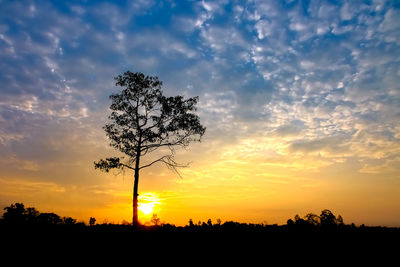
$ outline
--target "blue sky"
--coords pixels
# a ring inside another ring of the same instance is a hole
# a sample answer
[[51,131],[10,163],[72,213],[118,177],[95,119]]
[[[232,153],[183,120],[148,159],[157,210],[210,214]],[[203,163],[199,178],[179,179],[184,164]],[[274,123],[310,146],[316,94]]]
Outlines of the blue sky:
[[[165,94],[172,95],[200,96],[199,113],[208,130],[202,148],[196,148],[191,156],[202,162],[201,155],[223,154],[224,148],[237,149],[248,139],[279,143],[277,147],[248,147],[249,153],[265,161],[293,161],[305,159],[311,162],[322,162],[317,168],[345,164],[352,167],[350,173],[390,177],[398,186],[400,154],[400,4],[394,1],[174,1],[0,1],[0,161],[3,184],[17,178],[25,180],[62,185],[77,183],[95,184],[95,179],[81,179],[83,165],[103,152],[106,141],[101,128],[107,120],[108,95],[115,91],[113,77],[127,70],[158,76],[163,81]],[[1,202],[6,203],[10,197],[4,192]],[[84,176],[91,172],[85,169]],[[12,167],[5,171],[4,166]]]

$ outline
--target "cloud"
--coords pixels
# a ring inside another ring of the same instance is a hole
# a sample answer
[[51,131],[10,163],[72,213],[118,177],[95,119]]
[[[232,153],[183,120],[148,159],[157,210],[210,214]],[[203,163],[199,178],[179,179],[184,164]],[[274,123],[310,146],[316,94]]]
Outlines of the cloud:
[[384,18],[384,19],[382,22],[379,26],[379,30],[383,32],[387,32],[398,31],[400,28],[399,24],[400,20],[399,18],[400,12],[399,10],[391,9],[390,9],[385,13]]
[[255,26],[258,36],[259,39],[265,39],[263,38],[270,36],[273,31],[273,27],[268,21],[264,20],[259,20],[255,25]]
[[305,127],[305,123],[299,120],[294,120],[287,124],[281,125],[276,129],[276,133],[280,136],[287,136],[298,135],[302,132]]
[[236,48],[242,49],[246,49],[249,45],[246,40],[243,39],[240,32],[234,28],[228,29],[224,27],[210,27],[201,31],[201,36],[204,40],[206,45],[210,47],[214,51],[218,53],[223,53],[229,50]]
[[291,144],[289,148],[290,152],[300,152],[306,153],[320,152],[318,153],[325,152],[332,152],[336,153],[341,152],[346,152],[347,148],[345,141],[346,139],[342,137],[338,136],[331,136],[328,137],[317,139],[307,141],[301,140],[303,141],[296,141]]
[[[66,191],[65,188],[54,183],[48,182],[35,182],[23,180],[12,179],[0,179],[0,184],[2,184],[1,188],[12,188],[12,190],[16,190],[18,192],[12,192],[13,193],[17,196],[22,193],[23,194],[28,192],[31,193],[29,194],[42,192],[63,193]],[[8,194],[12,193],[9,191],[5,190],[2,193],[8,192],[6,193]]]

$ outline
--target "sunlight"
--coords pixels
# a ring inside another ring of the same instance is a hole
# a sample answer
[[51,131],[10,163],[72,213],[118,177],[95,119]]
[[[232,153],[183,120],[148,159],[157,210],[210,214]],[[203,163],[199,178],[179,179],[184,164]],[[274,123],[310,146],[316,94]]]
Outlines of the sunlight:
[[143,214],[148,215],[152,213],[154,209],[155,205],[154,203],[143,203],[145,204],[140,204],[138,208]]
[[151,215],[157,211],[159,205],[161,204],[160,201],[159,197],[153,192],[145,192],[147,193],[143,193],[140,195],[138,201],[139,199],[138,209],[142,214],[146,216]]

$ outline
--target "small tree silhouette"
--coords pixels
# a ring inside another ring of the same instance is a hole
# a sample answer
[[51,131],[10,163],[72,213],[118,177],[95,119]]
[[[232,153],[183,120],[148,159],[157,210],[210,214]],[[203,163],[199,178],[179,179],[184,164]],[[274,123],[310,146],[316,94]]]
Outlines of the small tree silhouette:
[[152,216],[151,221],[152,224],[156,226],[157,226],[161,225],[161,221],[160,218],[158,218],[156,213],[155,212]]
[[96,219],[94,217],[90,217],[89,221],[89,225],[91,226],[95,225]]
[[334,214],[329,210],[325,209],[326,210],[321,211],[320,218],[321,226],[324,227],[331,227],[336,225],[336,218]]

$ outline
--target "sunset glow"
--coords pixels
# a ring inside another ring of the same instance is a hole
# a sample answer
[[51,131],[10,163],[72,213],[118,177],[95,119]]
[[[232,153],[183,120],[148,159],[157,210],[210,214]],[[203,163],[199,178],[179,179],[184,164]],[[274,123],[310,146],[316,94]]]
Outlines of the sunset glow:
[[139,197],[139,204],[138,209],[143,215],[143,216],[147,218],[151,215],[155,214],[160,211],[160,204],[161,204],[160,200],[156,194],[151,192],[145,192],[147,193],[142,193]]
[[[28,207],[34,206],[39,210],[76,218],[87,223],[94,216],[97,222],[132,222],[133,170],[112,170],[107,173],[94,169],[93,162],[105,157],[124,156],[112,148],[103,128],[111,112],[109,96],[119,90],[113,78],[128,70],[159,77],[165,96],[199,97],[196,114],[207,129],[201,141],[175,151],[176,161],[189,167],[179,169],[180,176],[159,162],[140,171],[139,190],[139,222],[148,223],[155,213],[162,222],[185,226],[191,218],[194,222],[212,220],[285,224],[288,218],[328,209],[344,218],[345,223],[373,225],[400,226],[400,6],[398,1],[330,1],[326,0],[244,1],[28,1],[0,1],[0,210],[14,202],[22,202]],[[142,157],[140,164],[148,164],[166,153],[164,148]]]

